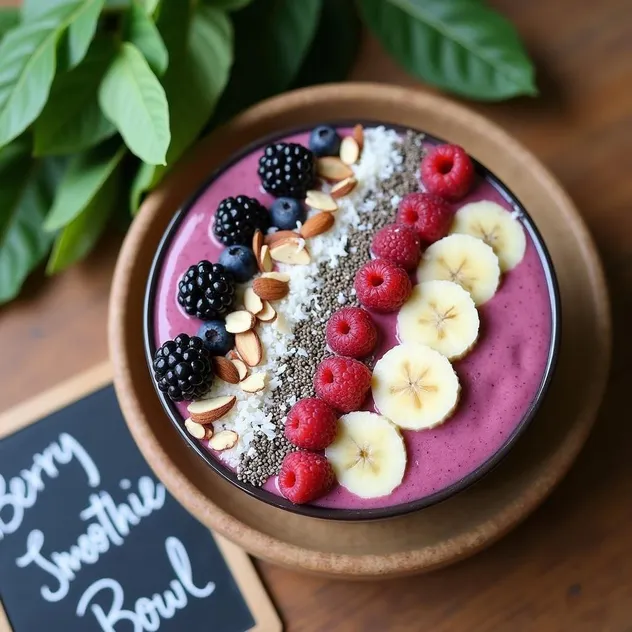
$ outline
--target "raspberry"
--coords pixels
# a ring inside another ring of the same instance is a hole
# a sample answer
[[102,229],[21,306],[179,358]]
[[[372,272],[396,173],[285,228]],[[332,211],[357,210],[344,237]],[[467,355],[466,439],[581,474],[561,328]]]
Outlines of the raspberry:
[[359,301],[364,307],[381,312],[390,312],[398,310],[409,297],[412,287],[408,274],[400,267],[384,259],[378,259],[367,262],[355,275],[354,286]]
[[450,207],[443,199],[427,193],[416,192],[407,195],[400,201],[397,217],[397,222],[414,228],[424,244],[428,245],[437,241],[446,235],[451,225],[453,218],[453,213]]
[[279,488],[283,496],[295,504],[302,504],[312,501],[326,493],[334,482],[334,474],[331,465],[323,455],[311,452],[298,451],[289,453],[284,459],[279,472],[278,479]]
[[288,414],[285,426],[285,436],[292,444],[300,448],[312,450],[322,450],[332,443],[336,435],[338,417],[334,410],[324,401],[316,398],[307,398],[299,401],[293,406]]
[[421,179],[428,192],[450,201],[458,201],[466,195],[471,187],[475,174],[474,167],[470,158],[463,148],[457,145],[446,144],[434,147],[426,154],[421,163]]
[[369,355],[375,347],[377,340],[377,330],[370,315],[363,309],[356,307],[346,307],[333,314],[326,325],[326,338],[330,348],[337,354],[354,358],[359,358]]
[[317,395],[333,407],[343,412],[350,412],[360,409],[370,388],[371,382],[371,371],[363,364],[354,359],[339,357],[330,357],[322,361],[318,367],[314,379],[314,387]]
[[375,256],[386,259],[400,266],[406,270],[411,271],[415,269],[419,262],[421,254],[420,245],[420,239],[415,230],[411,227],[400,224],[391,224],[385,226],[376,233],[373,239],[371,249]]

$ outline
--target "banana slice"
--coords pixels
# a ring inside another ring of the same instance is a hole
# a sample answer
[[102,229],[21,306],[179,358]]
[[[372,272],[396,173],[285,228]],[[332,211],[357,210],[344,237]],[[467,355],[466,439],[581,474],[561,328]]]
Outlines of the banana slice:
[[372,381],[372,391],[375,404],[380,412],[399,427],[414,430],[428,429],[441,424],[452,414],[458,402],[460,391],[460,386],[458,378],[447,358],[428,346],[417,343],[407,343],[392,348],[375,365]]
[[511,270],[523,259],[526,248],[526,238],[524,230],[519,221],[509,212],[500,205],[490,201],[480,201],[467,204],[460,208],[456,214],[450,233],[467,234],[480,239],[492,247],[499,260],[501,271],[505,272]]
[[493,296],[498,288],[500,277],[500,271],[499,262],[491,247],[481,240],[468,235],[452,234],[436,242],[427,248],[418,267],[417,275],[420,282],[432,280],[448,280],[459,284],[469,293],[477,306],[483,304]]
[[452,360],[462,357],[472,348],[478,337],[480,323],[477,309],[469,293],[459,285],[450,281],[437,280],[426,281],[415,286],[409,299],[399,311],[397,321],[399,338],[404,343],[413,342],[425,344]]
[[398,429],[383,416],[369,412],[354,412],[343,415],[338,422],[338,431],[335,441],[325,450],[325,455],[332,465],[338,482],[352,493],[362,498],[375,498],[389,494],[400,484],[403,478],[407,461],[406,451],[403,439]]

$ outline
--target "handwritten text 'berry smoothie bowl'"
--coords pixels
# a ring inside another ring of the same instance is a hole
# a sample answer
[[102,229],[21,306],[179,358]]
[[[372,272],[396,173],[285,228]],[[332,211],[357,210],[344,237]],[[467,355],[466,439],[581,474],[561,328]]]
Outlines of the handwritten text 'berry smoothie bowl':
[[172,221],[157,251],[147,287],[145,323],[146,353],[157,392],[169,417],[189,444],[212,468],[243,490],[270,504],[305,515],[342,520],[384,518],[423,508],[464,489],[492,468],[506,453],[534,415],[552,378],[559,340],[559,299],[552,263],[531,218],[504,185],[460,148],[415,131],[372,124],[336,127],[324,125],[267,139],[243,151],[215,174]]

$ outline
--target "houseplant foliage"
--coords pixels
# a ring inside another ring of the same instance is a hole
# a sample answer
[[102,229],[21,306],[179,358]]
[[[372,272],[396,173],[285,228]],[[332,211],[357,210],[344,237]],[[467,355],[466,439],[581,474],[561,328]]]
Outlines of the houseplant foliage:
[[480,100],[497,100],[536,93],[532,66],[511,24],[477,0],[226,0],[24,0],[21,9],[3,9],[0,13],[0,281],[0,304],[16,297],[30,271],[45,263],[48,275],[58,273],[87,255],[111,222],[135,215],[144,196],[159,183],[172,165],[200,135],[255,102],[290,88],[343,79],[355,58],[362,22],[381,42],[386,51],[410,73],[453,94]]

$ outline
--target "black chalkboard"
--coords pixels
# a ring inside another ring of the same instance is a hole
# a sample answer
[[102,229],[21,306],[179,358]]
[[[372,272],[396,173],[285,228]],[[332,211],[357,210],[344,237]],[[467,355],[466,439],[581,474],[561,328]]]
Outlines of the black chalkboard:
[[255,619],[214,537],[170,496],[145,463],[125,426],[112,386],[106,386],[0,440],[0,597],[9,625],[14,632],[140,632],[156,630],[163,632],[244,632],[255,628]]

